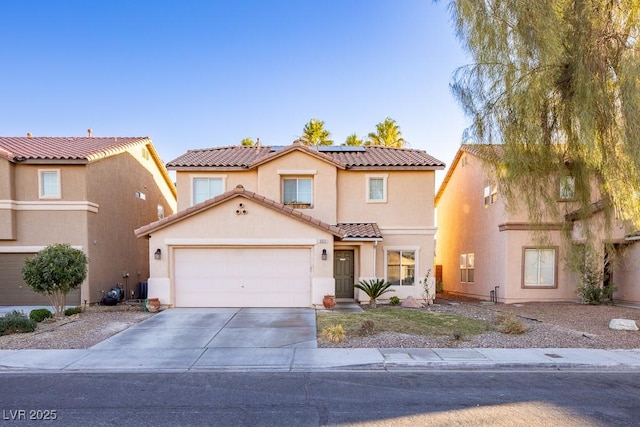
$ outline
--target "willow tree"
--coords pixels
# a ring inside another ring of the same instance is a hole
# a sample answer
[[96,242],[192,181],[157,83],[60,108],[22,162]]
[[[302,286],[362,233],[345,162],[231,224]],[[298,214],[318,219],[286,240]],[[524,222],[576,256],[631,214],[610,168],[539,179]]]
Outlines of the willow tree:
[[[463,137],[467,143],[501,144],[499,150],[487,150],[486,154],[505,199],[510,206],[523,201],[533,222],[559,214],[558,187],[548,183],[560,177],[571,177],[577,219],[586,219],[597,209],[602,209],[606,230],[610,231],[616,217],[626,221],[634,230],[640,227],[640,55],[638,43],[640,32],[640,0],[451,0],[450,7],[457,34],[474,59],[473,63],[456,71],[453,78],[452,91],[473,121]],[[587,232],[587,242],[593,243],[596,235]]]
[[312,118],[304,127],[302,136],[299,138],[302,143],[306,145],[321,146],[332,145],[333,141],[329,138],[331,133],[324,128],[324,121]]
[[405,145],[406,141],[403,139],[401,131],[395,120],[388,117],[384,120],[376,125],[376,132],[368,133],[368,139],[365,145],[376,145],[400,148]]

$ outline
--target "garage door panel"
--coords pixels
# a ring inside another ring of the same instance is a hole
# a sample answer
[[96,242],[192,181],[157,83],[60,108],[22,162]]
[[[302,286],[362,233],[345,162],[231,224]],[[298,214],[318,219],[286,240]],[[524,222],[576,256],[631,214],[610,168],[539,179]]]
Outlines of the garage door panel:
[[271,248],[202,248],[176,249],[174,259],[174,289],[176,306],[189,307],[305,307],[310,305],[311,262],[309,249]]
[[[26,259],[34,256],[34,253],[6,253],[0,254],[0,306],[15,305],[50,305],[48,298],[44,295],[34,292],[22,279],[22,269]],[[80,305],[80,290],[79,288],[67,294],[67,304],[74,305]]]

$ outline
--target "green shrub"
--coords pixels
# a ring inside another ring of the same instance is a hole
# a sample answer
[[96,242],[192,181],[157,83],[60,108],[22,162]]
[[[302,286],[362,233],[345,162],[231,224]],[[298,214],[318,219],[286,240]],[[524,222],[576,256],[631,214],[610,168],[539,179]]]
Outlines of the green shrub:
[[78,287],[86,279],[88,258],[81,250],[73,248],[68,243],[51,245],[37,253],[34,257],[26,259],[22,272],[23,281],[34,291],[47,296],[53,308],[56,317],[63,317],[67,294]]
[[377,299],[382,295],[387,292],[396,292],[392,289],[388,289],[393,285],[384,279],[376,278],[369,280],[362,280],[354,285],[357,288],[365,292],[366,295],[370,298],[369,305],[373,308],[377,307]]
[[363,336],[370,336],[374,334],[375,332],[375,324],[373,320],[368,319],[364,321],[363,321],[359,329],[359,334]]
[[27,315],[20,311],[15,310],[0,317],[0,335],[5,335],[17,333],[33,332],[36,328],[37,322],[27,317]]
[[339,343],[344,340],[346,335],[342,325],[339,324],[334,326],[324,328],[321,333],[321,337],[327,341],[334,343]]
[[400,298],[396,296],[391,296],[389,300],[391,305],[394,306],[399,305],[401,301],[400,302]]
[[82,313],[82,307],[78,307],[80,306],[76,307],[69,308],[64,311],[64,315],[67,316],[71,316],[77,314]]
[[49,310],[45,308],[40,308],[42,309],[35,309],[30,312],[29,317],[30,319],[35,321],[39,323],[46,319],[51,318],[52,314]]
[[498,330],[505,334],[511,334],[518,335],[526,333],[528,330],[526,326],[522,321],[518,320],[514,314],[510,312],[505,312],[507,313],[502,313],[497,316],[496,322],[498,325]]
[[584,304],[595,305],[610,303],[612,299],[613,293],[617,290],[615,286],[611,285],[604,287],[597,283],[584,282],[578,286],[577,291],[579,297]]

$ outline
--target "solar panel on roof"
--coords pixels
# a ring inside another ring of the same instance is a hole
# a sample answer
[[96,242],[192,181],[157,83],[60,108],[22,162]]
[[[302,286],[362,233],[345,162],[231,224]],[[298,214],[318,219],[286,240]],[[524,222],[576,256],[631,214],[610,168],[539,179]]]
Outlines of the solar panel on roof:
[[321,152],[362,152],[366,151],[366,148],[362,146],[312,146],[311,148],[315,149]]

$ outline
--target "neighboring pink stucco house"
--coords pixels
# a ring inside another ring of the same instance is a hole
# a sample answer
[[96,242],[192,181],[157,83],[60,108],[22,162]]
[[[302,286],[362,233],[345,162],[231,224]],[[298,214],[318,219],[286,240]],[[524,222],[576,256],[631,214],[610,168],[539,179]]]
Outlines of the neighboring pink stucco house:
[[239,146],[192,150],[168,163],[168,169],[177,171],[178,213],[137,229],[136,235],[149,238],[150,263],[149,296],[158,297],[164,305],[185,307],[204,306],[306,307],[322,303],[323,295],[369,301],[353,284],[359,280],[380,277],[392,281],[395,292],[384,296],[421,297],[420,278],[434,266],[434,212],[435,170],[444,169],[444,164],[421,150],[380,147],[308,147],[297,142],[285,147],[245,147]]
[[[490,180],[483,165],[481,145],[461,145],[435,198],[438,228],[436,255],[436,264],[442,266],[442,283],[444,291],[489,300],[492,296],[499,302],[510,303],[532,301],[577,301],[576,287],[578,283],[577,274],[566,267],[562,231],[564,226],[573,232],[573,243],[581,243],[580,229],[584,226],[595,227],[600,214],[595,208],[593,216],[582,224],[575,220],[573,200],[562,185],[558,185],[558,202],[563,216],[549,219],[541,224],[532,224],[528,219],[525,211],[508,212],[501,197],[499,187]],[[618,288],[613,299],[635,303],[640,302],[640,250],[633,237],[624,233],[621,225],[612,236],[607,238],[601,232],[603,266],[607,283],[612,283]],[[604,254],[604,242],[613,244],[617,254],[625,253],[617,262],[604,262],[612,258]],[[547,239],[542,245],[534,234],[534,230],[542,230]]]
[[87,279],[78,290],[68,295],[67,304],[97,303],[106,292],[119,283],[136,292],[138,282],[146,280],[149,273],[148,242],[135,237],[133,230],[162,216],[174,213],[176,209],[176,190],[150,139],[145,137],[39,137],[28,135],[27,137],[0,137],[0,305],[49,305],[47,298],[32,291],[22,280],[21,272],[24,260],[50,244],[67,243],[84,251],[90,260]]

